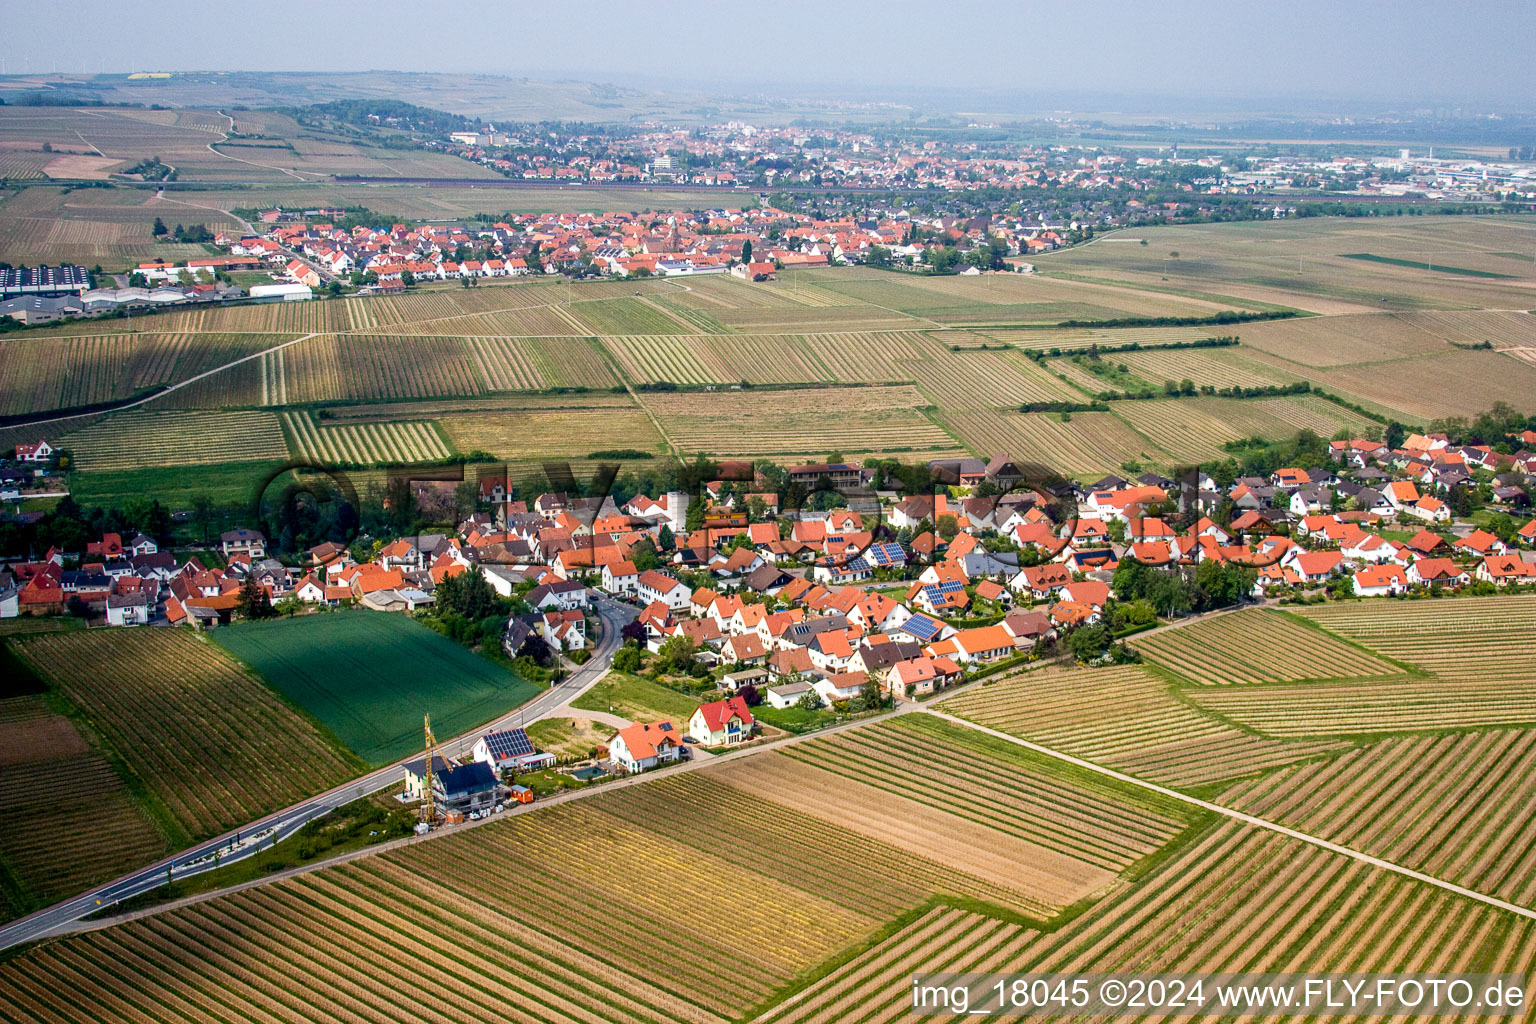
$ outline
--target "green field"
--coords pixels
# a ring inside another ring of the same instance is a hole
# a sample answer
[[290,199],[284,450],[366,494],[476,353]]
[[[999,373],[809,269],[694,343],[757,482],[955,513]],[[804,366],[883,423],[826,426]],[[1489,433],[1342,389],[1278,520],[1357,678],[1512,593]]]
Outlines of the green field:
[[375,766],[409,755],[422,746],[422,715],[431,714],[436,735],[446,738],[471,729],[530,699],[538,687],[401,615],[358,611],[236,625],[215,631],[214,638],[229,651],[248,663],[282,694],[330,728],[345,745]]
[[685,726],[698,704],[694,698],[639,676],[613,671],[571,704],[583,710],[610,712],[637,721],[673,720],[679,726]]
[[1389,257],[1368,253],[1345,253],[1344,258],[1368,261],[1397,266],[1475,277],[1495,279],[1513,279],[1515,275],[1498,273],[1462,267],[1438,265],[1428,262]]

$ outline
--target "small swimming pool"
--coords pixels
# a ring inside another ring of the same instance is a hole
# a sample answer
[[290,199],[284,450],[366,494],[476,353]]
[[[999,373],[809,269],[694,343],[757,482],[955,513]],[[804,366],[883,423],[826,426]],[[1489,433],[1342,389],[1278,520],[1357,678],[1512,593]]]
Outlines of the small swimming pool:
[[578,769],[572,772],[573,777],[585,782],[589,782],[597,778],[605,776],[609,773],[599,766],[590,766],[584,768]]

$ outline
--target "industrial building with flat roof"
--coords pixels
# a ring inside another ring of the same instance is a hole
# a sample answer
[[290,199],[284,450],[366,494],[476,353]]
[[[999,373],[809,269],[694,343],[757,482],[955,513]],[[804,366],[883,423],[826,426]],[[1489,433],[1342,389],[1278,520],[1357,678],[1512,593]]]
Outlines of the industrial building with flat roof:
[[84,267],[72,265],[68,266],[50,267],[46,265],[34,268],[25,267],[6,269],[0,269],[0,299],[18,296],[58,296],[83,293],[90,288],[89,274]]

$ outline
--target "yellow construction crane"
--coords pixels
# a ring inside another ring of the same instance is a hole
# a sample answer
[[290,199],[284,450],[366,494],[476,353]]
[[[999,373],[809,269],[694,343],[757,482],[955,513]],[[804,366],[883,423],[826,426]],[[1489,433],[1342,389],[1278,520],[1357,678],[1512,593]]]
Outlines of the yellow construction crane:
[[424,716],[425,756],[423,778],[424,798],[421,808],[421,821],[430,825],[435,823],[435,780],[433,766],[434,750],[436,742],[430,723],[430,714]]

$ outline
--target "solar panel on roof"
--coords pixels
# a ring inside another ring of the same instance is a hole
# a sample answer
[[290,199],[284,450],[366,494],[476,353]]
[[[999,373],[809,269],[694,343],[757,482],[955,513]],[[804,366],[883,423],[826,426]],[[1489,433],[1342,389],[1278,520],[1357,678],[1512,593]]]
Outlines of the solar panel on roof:
[[943,624],[926,616],[918,614],[912,616],[903,624],[902,629],[920,640],[929,640],[943,628]]
[[489,734],[485,738],[491,754],[499,759],[526,756],[536,752],[524,729],[513,729],[505,731]]

